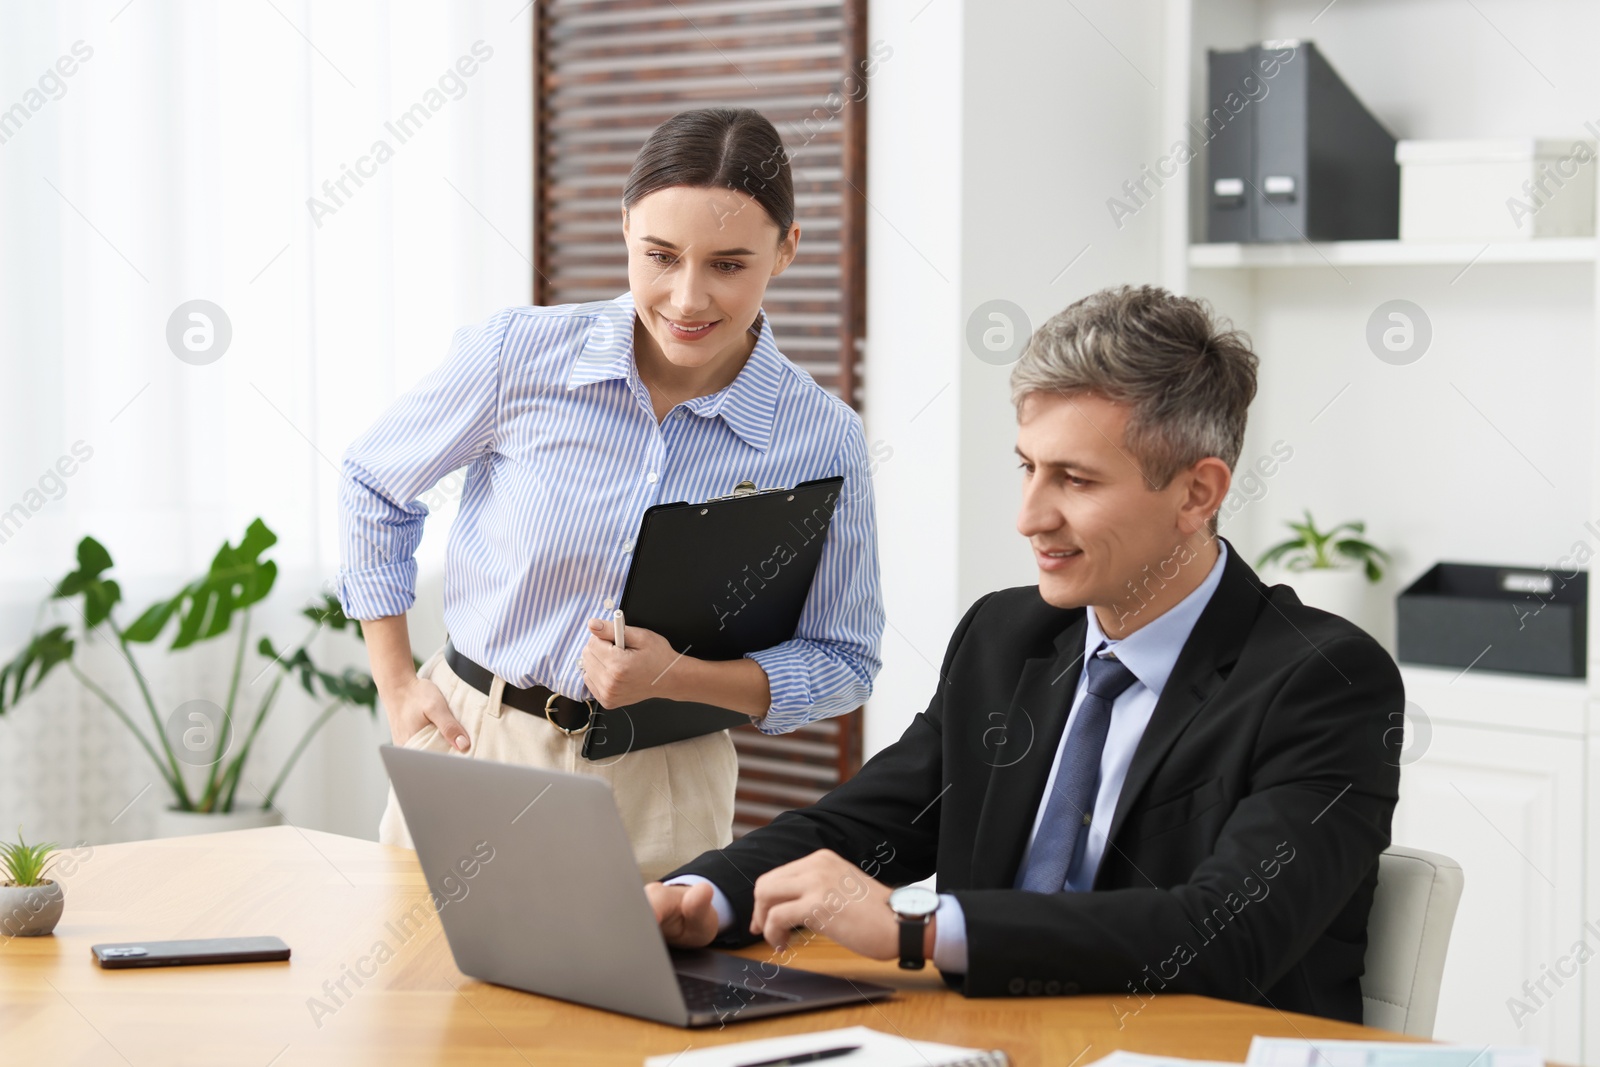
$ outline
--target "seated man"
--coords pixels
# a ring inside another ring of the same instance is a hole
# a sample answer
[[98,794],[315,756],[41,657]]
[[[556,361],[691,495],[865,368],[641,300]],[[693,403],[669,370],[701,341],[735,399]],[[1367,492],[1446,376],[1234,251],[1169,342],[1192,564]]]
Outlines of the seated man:
[[[1037,331],[1012,373],[1022,485],[1017,527],[1034,551],[1039,585],[991,592],[969,608],[948,645],[936,693],[900,738],[812,807],[790,812],[725,849],[708,852],[647,890],[669,943],[688,946],[766,939],[781,950],[802,923],[862,954],[918,966],[927,953],[950,984],[968,996],[1115,993],[1124,1018],[1157,992],[1192,992],[1359,1023],[1367,919],[1397,797],[1402,685],[1396,665],[1372,638],[1346,620],[1302,605],[1288,586],[1268,587],[1214,530],[1242,445],[1257,363],[1243,335],[1215,328],[1202,304],[1149,287],[1101,291],[1071,306]],[[918,888],[889,890],[938,872],[938,897]]]

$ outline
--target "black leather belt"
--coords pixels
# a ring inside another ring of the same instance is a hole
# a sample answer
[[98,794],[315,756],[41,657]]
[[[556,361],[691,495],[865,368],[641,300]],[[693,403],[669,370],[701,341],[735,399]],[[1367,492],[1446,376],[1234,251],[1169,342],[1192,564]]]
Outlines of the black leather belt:
[[[532,715],[544,718],[563,732],[574,735],[581,734],[588,729],[594,707],[591,702],[573,700],[541,686],[521,688],[506,684],[501,695],[502,704]],[[493,672],[471,660],[458,651],[451,642],[446,644],[445,661],[453,672],[465,683],[486,694],[490,692],[494,678]]]

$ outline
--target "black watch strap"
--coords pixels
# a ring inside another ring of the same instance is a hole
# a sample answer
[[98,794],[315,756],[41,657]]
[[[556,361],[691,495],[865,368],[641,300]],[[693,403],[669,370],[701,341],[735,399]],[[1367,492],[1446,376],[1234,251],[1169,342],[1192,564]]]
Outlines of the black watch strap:
[[900,968],[905,969],[921,969],[925,966],[924,941],[928,920],[927,916],[911,919],[897,916],[899,930]]

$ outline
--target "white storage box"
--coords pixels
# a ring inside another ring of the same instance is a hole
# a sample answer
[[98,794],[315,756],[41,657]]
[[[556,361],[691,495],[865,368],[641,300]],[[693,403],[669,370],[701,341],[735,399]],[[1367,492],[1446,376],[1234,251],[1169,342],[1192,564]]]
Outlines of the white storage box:
[[1596,148],[1594,141],[1571,139],[1520,138],[1461,141],[1399,140],[1395,156],[1401,167],[1400,237],[1407,241],[1515,241],[1542,237],[1595,236]]

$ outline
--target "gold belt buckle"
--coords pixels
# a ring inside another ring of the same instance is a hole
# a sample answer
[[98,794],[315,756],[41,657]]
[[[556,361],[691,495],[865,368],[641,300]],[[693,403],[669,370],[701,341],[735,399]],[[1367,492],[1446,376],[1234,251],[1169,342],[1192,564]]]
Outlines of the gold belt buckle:
[[560,725],[554,717],[554,704],[560,695],[553,692],[547,700],[545,708],[545,716],[552,726],[570,736],[580,735],[587,731],[593,720],[594,712],[593,703],[586,699],[584,702],[589,712],[589,717],[582,727],[570,730]]

